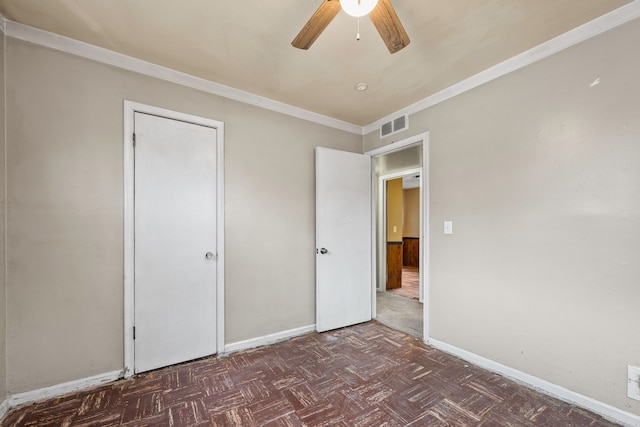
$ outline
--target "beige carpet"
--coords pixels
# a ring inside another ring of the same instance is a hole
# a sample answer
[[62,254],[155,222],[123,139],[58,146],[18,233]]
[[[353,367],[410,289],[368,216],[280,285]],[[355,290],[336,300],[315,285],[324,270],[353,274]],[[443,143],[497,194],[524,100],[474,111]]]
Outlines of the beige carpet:
[[389,292],[377,292],[377,307],[376,320],[392,328],[406,333],[414,337],[421,339],[423,338],[423,304],[414,299],[396,295]]

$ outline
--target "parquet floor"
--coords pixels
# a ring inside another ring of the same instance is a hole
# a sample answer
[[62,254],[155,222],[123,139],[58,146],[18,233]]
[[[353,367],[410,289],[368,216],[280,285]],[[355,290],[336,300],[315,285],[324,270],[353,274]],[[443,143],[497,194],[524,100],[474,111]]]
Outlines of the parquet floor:
[[614,425],[591,413],[540,394],[431,348],[409,336],[374,321],[352,327],[321,334],[313,333],[270,347],[236,353],[224,358],[208,358],[140,375],[134,379],[119,381],[87,391],[45,401],[16,409],[7,415],[3,426],[344,426],[560,426],[601,427]]
[[386,291],[393,294],[402,296],[414,299],[419,299],[419,269],[416,267],[403,266],[402,271],[402,283],[400,288],[390,289]]

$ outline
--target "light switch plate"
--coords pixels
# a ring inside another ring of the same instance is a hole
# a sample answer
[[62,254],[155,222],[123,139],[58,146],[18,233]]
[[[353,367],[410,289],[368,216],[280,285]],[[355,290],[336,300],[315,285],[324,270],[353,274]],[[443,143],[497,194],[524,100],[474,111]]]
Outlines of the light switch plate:
[[640,367],[628,366],[628,397],[636,400],[640,400]]
[[451,221],[444,221],[444,234],[447,235],[453,234],[453,222]]

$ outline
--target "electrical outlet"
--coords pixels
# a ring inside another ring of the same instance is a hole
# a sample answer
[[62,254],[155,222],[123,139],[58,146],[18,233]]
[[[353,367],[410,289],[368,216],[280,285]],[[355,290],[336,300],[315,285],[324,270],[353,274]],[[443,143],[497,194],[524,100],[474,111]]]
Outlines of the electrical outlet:
[[640,367],[628,366],[628,394],[627,392],[628,397],[636,400],[640,400]]

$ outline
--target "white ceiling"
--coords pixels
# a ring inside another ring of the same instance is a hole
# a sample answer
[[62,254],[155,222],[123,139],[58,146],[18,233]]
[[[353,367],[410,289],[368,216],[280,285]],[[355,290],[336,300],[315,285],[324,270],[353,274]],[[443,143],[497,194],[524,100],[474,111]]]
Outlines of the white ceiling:
[[[0,12],[7,19],[118,52],[360,126],[371,123],[503,61],[626,4],[632,0],[391,0],[411,40],[409,46],[395,54],[390,55],[368,17],[361,19],[361,40],[356,42],[356,19],[341,12],[307,52],[294,48],[289,44],[323,0],[238,1],[223,0],[0,0]],[[366,92],[357,92],[354,87],[360,81],[370,85]]]

